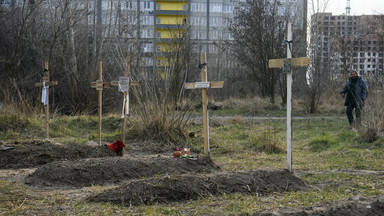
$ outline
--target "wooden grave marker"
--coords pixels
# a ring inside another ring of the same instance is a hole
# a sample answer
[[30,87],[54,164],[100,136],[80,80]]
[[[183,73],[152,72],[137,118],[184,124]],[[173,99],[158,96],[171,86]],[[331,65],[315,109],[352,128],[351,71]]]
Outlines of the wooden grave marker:
[[202,93],[203,113],[203,123],[204,147],[204,151],[205,155],[209,156],[210,152],[209,145],[209,119],[207,107],[208,105],[207,88],[223,88],[224,84],[224,81],[215,81],[211,82],[207,81],[207,76],[206,59],[206,55],[203,51],[203,53],[201,53],[201,63],[200,67],[201,71],[201,76],[202,80],[201,82],[185,83],[184,86],[185,89],[202,89]]
[[45,62],[45,65],[43,73],[41,82],[37,83],[35,83],[35,87],[43,87],[42,94],[42,102],[46,107],[45,106],[46,112],[45,116],[46,128],[46,136],[45,140],[48,141],[50,141],[49,134],[49,108],[49,86],[54,86],[58,85],[58,81],[50,81],[50,77],[49,64],[48,62]]
[[[98,61],[98,74],[99,76],[97,81],[91,82],[91,86],[92,88],[96,88],[97,91],[98,89],[98,145],[101,146],[101,137],[102,119],[102,92],[104,88],[109,88],[112,86],[112,82],[103,82],[102,71],[102,61],[100,58]],[[117,85],[117,83],[115,80],[115,85]]]
[[130,57],[127,57],[127,65],[126,70],[125,77],[119,77],[119,81],[118,84],[119,88],[119,92],[123,92],[124,94],[123,109],[122,116],[123,120],[122,131],[122,139],[123,143],[126,143],[125,137],[126,133],[126,126],[127,118],[129,114],[129,90],[131,86],[139,86],[141,82],[137,81],[131,81],[130,74]]
[[291,69],[293,67],[301,67],[308,66],[311,60],[307,57],[292,58],[292,31],[293,23],[289,22],[288,24],[287,47],[287,59],[270,59],[268,63],[269,68],[283,68],[283,72],[287,74],[287,162],[288,170],[292,173],[292,85],[293,81]]

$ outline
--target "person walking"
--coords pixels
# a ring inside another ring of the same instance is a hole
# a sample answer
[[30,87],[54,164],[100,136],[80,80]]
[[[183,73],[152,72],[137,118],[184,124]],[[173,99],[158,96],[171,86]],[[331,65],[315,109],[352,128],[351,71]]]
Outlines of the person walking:
[[[356,125],[356,126],[360,126],[361,122],[361,111],[364,105],[364,103],[368,95],[368,88],[366,83],[364,79],[360,76],[358,74],[356,71],[352,71],[348,80],[344,87],[340,92],[341,96],[346,99],[345,100],[346,112],[347,118],[348,116],[349,125],[352,127]],[[356,117],[354,120],[353,113],[353,109],[355,109],[355,113]]]

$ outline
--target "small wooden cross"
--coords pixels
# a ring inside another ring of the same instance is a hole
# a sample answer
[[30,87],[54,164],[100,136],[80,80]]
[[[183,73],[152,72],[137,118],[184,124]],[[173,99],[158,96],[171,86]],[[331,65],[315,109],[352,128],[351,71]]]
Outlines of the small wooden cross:
[[46,107],[46,115],[45,113],[46,120],[45,118],[46,124],[46,136],[45,140],[48,141],[50,141],[49,134],[49,86],[54,86],[58,85],[58,81],[50,81],[50,77],[49,64],[48,62],[45,62],[45,65],[44,70],[42,76],[42,82],[38,83],[35,83],[35,87],[43,87],[42,101]]
[[224,81],[219,81],[209,82],[207,81],[206,60],[206,55],[203,51],[203,53],[201,53],[201,66],[200,64],[201,72],[202,82],[187,83],[184,84],[184,88],[187,89],[202,89],[202,93],[203,113],[203,117],[204,149],[204,153],[209,156],[210,152],[209,145],[209,123],[207,106],[208,104],[207,89],[210,88],[223,88],[224,84]]
[[292,29],[293,23],[289,22],[288,24],[287,47],[287,59],[269,59],[269,68],[283,68],[283,72],[287,74],[287,160],[288,170],[292,173],[292,86],[293,80],[291,70],[292,67],[301,67],[308,66],[311,60],[307,57],[292,58]]
[[98,68],[99,78],[95,82],[91,82],[91,86],[92,88],[96,88],[97,91],[98,89],[98,143],[100,147],[101,145],[101,136],[102,118],[102,91],[104,88],[108,88],[111,87],[111,82],[103,82],[102,73],[102,62],[100,58],[98,61]]
[[127,65],[126,70],[125,77],[121,77],[120,76],[118,85],[119,87],[119,92],[123,92],[124,94],[124,101],[122,119],[123,117],[122,135],[122,139],[123,143],[125,143],[126,127],[127,117],[129,113],[129,90],[131,86],[139,86],[140,84],[140,82],[136,81],[131,81],[130,78],[130,58],[128,55],[127,60]]

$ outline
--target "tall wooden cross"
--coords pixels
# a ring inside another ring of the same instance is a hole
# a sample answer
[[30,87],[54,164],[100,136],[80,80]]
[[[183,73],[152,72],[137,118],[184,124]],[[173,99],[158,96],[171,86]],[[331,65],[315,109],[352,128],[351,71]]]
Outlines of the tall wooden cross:
[[288,170],[292,173],[292,85],[293,81],[291,69],[293,67],[301,67],[308,66],[310,62],[309,58],[307,57],[292,58],[292,31],[293,23],[289,22],[288,24],[287,47],[287,59],[269,59],[269,68],[283,68],[283,72],[287,74],[287,162]]
[[42,82],[38,83],[35,83],[35,86],[38,87],[43,87],[42,94],[42,102],[46,107],[45,121],[46,123],[46,136],[45,140],[48,141],[50,140],[49,135],[49,86],[54,86],[58,85],[58,81],[50,81],[50,77],[49,64],[48,62],[45,62],[45,65],[44,70],[42,76]]
[[209,145],[209,119],[207,107],[208,103],[207,90],[209,88],[223,88],[224,84],[224,81],[218,81],[208,82],[207,79],[206,55],[205,53],[204,53],[205,52],[201,53],[201,63],[200,67],[201,71],[202,82],[186,83],[184,84],[184,88],[187,89],[202,89],[202,93],[203,113],[203,123],[204,147],[204,151],[205,155],[209,156],[210,152]]
[[129,90],[131,86],[139,86],[140,84],[140,82],[136,81],[131,81],[130,78],[130,58],[128,55],[127,60],[127,65],[126,70],[125,77],[120,77],[119,80],[118,84],[119,88],[119,92],[123,92],[124,94],[123,112],[122,116],[123,120],[122,131],[122,142],[125,143],[126,127],[127,117],[129,114]]
[[92,88],[96,88],[97,91],[98,89],[98,143],[100,147],[101,145],[101,137],[102,119],[102,91],[104,88],[108,88],[111,87],[111,82],[103,82],[102,71],[102,61],[100,58],[98,61],[98,76],[99,74],[98,80],[94,81],[96,82],[91,82],[91,86]]

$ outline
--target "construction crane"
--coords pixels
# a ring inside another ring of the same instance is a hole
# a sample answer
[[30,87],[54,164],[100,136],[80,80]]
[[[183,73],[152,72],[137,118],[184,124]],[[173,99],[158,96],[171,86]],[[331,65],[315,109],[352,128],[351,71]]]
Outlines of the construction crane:
[[352,32],[350,32],[350,27],[349,22],[350,24],[349,20],[350,22],[350,11],[351,9],[350,4],[350,0],[347,0],[346,5],[345,23],[345,25],[344,34],[348,35]]

